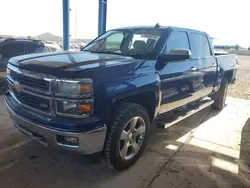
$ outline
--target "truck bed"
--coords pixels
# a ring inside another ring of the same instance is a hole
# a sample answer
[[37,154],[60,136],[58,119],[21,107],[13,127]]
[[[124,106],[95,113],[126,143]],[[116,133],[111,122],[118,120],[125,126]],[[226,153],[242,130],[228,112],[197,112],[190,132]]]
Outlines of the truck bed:
[[230,55],[221,55],[215,56],[216,59],[220,68],[222,68],[224,71],[234,69],[236,65],[237,59],[237,55],[233,54],[228,54]]

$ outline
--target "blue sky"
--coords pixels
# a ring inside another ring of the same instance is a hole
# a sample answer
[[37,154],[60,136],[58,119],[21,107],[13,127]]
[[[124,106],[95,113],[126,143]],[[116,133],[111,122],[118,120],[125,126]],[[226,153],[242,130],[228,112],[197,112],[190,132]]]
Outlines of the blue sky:
[[[184,27],[196,29],[208,32],[212,36],[228,42],[237,43],[248,48],[250,44],[250,33],[249,14],[250,0],[158,0],[108,0],[107,29],[133,25],[154,25],[159,22],[162,25],[168,25]],[[46,32],[50,32],[54,34],[62,36],[62,0],[0,0],[1,9],[0,12],[0,34],[8,34],[25,36],[30,35],[34,36]],[[71,0],[70,4],[71,10],[71,22],[70,29],[73,39],[76,34],[76,38],[94,38],[97,36],[98,16],[98,0]]]

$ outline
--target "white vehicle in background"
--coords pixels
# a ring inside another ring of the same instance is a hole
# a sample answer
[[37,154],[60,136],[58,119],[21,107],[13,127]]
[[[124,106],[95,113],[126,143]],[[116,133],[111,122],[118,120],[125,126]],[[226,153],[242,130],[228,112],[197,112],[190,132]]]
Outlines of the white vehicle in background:
[[230,44],[226,42],[219,40],[215,38],[211,37],[210,39],[211,39],[212,44],[214,47],[214,54],[217,55],[225,55],[229,54],[228,51],[226,51],[227,48],[225,47],[230,46]]
[[46,43],[45,46],[49,49],[46,51],[50,52],[55,51],[63,51],[63,49],[57,44],[50,44]]
[[228,53],[226,50],[218,48],[215,46],[214,49],[214,54],[217,55],[227,55]]
[[55,41],[47,41],[44,43],[56,45],[59,44]]
[[70,47],[69,51],[81,51],[81,50],[80,46],[76,44],[77,45],[70,45]]

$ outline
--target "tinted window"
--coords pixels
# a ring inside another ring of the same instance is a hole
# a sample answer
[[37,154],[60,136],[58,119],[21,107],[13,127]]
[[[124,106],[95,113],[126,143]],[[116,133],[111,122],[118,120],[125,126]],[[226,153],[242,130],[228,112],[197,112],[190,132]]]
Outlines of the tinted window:
[[48,51],[44,45],[40,45],[39,47],[35,49],[32,53],[37,53],[48,52],[49,50]]
[[191,36],[192,44],[193,48],[192,55],[193,53],[193,57],[200,58],[204,58],[210,56],[211,56],[211,52],[208,40],[206,36],[201,34],[192,33]]
[[30,43],[26,43],[27,49],[26,48],[27,52],[28,53],[33,53],[39,46],[39,44],[35,43],[28,42]]
[[26,50],[25,45],[25,43],[21,42],[19,43],[8,43],[3,45],[2,48],[2,54],[3,58],[8,58],[20,55],[24,55]]
[[58,50],[54,47],[50,47],[46,46],[46,51],[44,52],[53,52]]
[[164,53],[168,54],[172,49],[189,49],[190,51],[190,47],[188,37],[186,32],[181,32],[176,31],[172,32],[168,40],[167,41],[167,46]]

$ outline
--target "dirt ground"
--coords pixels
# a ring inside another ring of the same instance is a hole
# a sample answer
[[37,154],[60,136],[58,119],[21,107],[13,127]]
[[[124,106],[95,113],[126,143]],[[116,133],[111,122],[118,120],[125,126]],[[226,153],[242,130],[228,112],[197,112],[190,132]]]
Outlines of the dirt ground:
[[228,96],[232,96],[232,97],[245,99],[249,100],[250,98],[250,56],[239,56],[239,64],[237,68],[237,72],[236,77],[237,79],[235,84],[234,85],[230,85],[228,92]]
[[151,138],[144,153],[135,165],[123,172],[117,172],[109,168],[104,161],[94,161],[92,156],[86,157],[56,150],[45,148],[34,142],[30,141],[14,128],[5,108],[3,101],[3,96],[0,96],[0,188],[58,188],[81,188],[129,188],[224,188],[228,187],[237,188],[241,188],[250,187],[250,102],[248,93],[250,87],[247,72],[249,68],[250,57],[240,57],[240,65],[237,76],[237,83],[229,89],[229,95],[234,97],[228,97],[225,108],[220,112],[212,111],[210,107],[205,109],[177,124],[172,126],[166,130],[153,128]]

